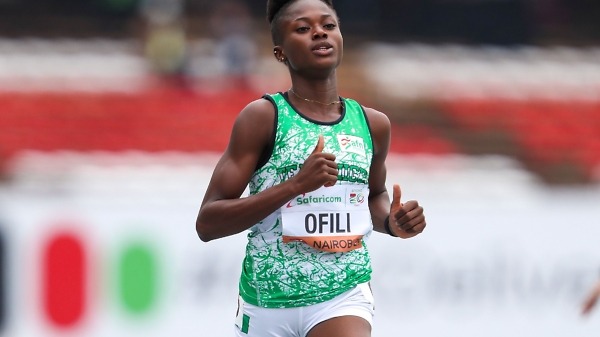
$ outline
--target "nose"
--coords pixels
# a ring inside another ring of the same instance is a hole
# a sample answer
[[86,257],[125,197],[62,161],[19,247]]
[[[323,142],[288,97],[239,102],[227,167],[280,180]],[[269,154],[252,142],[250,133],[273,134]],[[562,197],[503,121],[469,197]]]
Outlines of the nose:
[[327,33],[323,28],[319,26],[314,31],[313,36],[313,40],[320,39],[318,38],[322,38],[324,39],[328,37]]

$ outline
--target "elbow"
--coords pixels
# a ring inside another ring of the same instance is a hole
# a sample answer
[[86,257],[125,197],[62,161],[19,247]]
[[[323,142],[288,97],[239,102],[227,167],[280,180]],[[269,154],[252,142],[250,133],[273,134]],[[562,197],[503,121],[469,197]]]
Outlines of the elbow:
[[212,240],[213,239],[205,235],[203,235],[199,233],[198,235],[201,241],[206,242],[208,242]]
[[211,234],[210,225],[205,221],[203,221],[205,217],[203,215],[202,209],[201,209],[198,214],[198,215],[196,219],[196,231],[199,238],[202,242],[208,242],[214,239],[216,239],[215,238],[213,234]]
[[206,233],[202,232],[197,230],[197,233],[200,240],[204,242],[208,242],[213,240],[215,238],[213,237],[212,237]]
[[214,239],[215,237],[209,234],[210,233],[206,230],[205,226],[202,225],[200,221],[197,221],[196,224],[196,231],[198,236],[200,240],[204,242],[208,242]]

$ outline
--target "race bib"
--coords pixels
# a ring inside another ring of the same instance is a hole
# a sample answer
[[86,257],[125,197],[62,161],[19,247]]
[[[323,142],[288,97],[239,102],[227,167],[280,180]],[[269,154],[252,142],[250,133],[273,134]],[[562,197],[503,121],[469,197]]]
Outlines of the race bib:
[[352,185],[335,185],[331,187],[322,187],[312,192],[297,196],[281,208],[283,233],[283,243],[299,241],[319,250],[330,252],[347,252],[362,247],[362,237],[372,229],[368,200],[369,191],[368,187]]

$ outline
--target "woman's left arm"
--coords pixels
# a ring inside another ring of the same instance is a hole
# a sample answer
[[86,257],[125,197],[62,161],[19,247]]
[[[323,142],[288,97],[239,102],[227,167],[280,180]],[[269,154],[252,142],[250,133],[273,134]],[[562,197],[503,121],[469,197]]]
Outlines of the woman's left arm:
[[369,181],[369,187],[370,191],[369,200],[369,206],[373,223],[374,230],[402,238],[408,238],[416,236],[424,230],[426,226],[425,216],[422,208],[416,200],[411,200],[404,203],[400,202],[401,196],[400,185],[393,185],[393,197],[391,202],[386,188],[387,170],[385,162],[388,154],[391,136],[391,124],[388,117],[384,114],[374,109],[364,107],[370,125],[373,142],[374,152],[370,170]]

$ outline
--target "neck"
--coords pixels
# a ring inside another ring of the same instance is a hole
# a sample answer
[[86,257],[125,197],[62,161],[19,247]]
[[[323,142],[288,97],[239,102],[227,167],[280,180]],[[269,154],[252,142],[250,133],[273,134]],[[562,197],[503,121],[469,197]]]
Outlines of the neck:
[[333,100],[322,100],[305,97],[305,96],[300,94],[292,87],[287,91],[290,92],[299,99],[309,103],[320,104],[318,105],[328,106],[336,104],[341,104],[341,100],[338,96]]
[[324,75],[319,77],[311,76],[301,76],[294,72],[291,72],[291,88],[293,88],[296,93],[303,97],[324,102],[329,102],[338,99],[339,96],[337,82],[337,78],[335,75],[335,70],[327,76]]
[[289,90],[289,94],[299,101],[309,102],[313,105],[332,105],[339,102],[339,95],[335,75],[322,80],[311,80],[304,78],[295,76],[292,77],[291,86]]

